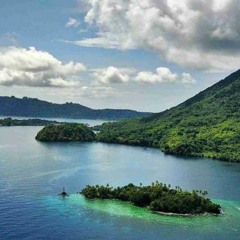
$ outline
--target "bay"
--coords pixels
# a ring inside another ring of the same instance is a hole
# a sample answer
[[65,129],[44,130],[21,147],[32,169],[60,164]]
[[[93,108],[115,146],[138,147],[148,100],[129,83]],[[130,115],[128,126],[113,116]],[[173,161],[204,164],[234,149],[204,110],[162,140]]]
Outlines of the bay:
[[[240,164],[224,162],[209,159],[187,158],[166,155],[155,149],[98,143],[38,143],[34,138],[41,127],[0,127],[0,239],[151,239],[239,239],[240,223],[240,193],[239,189],[240,173]],[[76,193],[89,184],[110,184],[114,186],[121,186],[129,183],[140,184],[150,184],[155,180],[188,190],[197,189],[208,190],[210,198],[217,203],[221,204],[223,208],[223,214],[219,216],[204,216],[190,217],[162,216],[134,206],[116,201],[88,201]],[[66,188],[67,192],[71,194],[69,198],[63,199],[57,195],[62,191],[62,187]]]

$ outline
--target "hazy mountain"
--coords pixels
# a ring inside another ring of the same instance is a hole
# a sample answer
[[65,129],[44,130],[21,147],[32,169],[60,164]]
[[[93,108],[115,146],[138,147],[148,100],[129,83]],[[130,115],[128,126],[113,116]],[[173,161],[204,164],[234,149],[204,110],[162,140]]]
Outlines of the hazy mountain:
[[23,97],[22,99],[13,96],[11,97],[0,97],[0,115],[5,116],[10,116],[33,117],[61,118],[96,119],[103,119],[112,120],[127,119],[136,117],[145,116],[149,115],[149,113],[141,112],[125,109],[92,109],[85,106],[79,104],[71,103],[60,104],[52,103],[34,98]]

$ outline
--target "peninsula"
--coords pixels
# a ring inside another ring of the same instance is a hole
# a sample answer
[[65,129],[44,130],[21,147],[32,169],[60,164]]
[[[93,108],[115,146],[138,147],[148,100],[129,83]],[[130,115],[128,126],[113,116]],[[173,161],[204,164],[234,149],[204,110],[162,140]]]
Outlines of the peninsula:
[[41,119],[20,119],[4,118],[5,119],[0,119],[0,126],[32,126],[45,126],[51,124],[60,124],[60,122],[54,121],[45,120]]

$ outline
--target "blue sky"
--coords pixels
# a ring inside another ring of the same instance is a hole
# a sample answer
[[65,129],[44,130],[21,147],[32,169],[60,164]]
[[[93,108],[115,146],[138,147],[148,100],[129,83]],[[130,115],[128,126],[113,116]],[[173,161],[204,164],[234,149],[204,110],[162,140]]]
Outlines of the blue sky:
[[239,7],[234,0],[219,1],[213,0],[208,1],[200,0],[187,1],[165,0],[161,2],[154,0],[143,0],[140,5],[138,0],[67,0],[0,0],[0,95],[14,95],[18,97],[28,96],[61,103],[69,101],[76,102],[94,108],[129,108],[144,111],[158,112],[176,105],[223,78],[239,68],[239,38],[240,30],[238,26],[239,18]]

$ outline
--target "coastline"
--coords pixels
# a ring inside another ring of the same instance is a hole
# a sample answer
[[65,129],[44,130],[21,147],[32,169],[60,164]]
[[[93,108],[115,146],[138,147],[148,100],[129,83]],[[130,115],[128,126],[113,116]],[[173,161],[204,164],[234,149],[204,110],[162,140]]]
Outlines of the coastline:
[[[79,195],[88,201],[91,202],[99,201],[104,202],[111,202],[113,201],[117,203],[127,204],[130,206],[132,206],[140,209],[144,209],[148,211],[150,213],[158,215],[173,217],[190,217],[207,216],[220,216],[224,215],[222,208],[220,214],[211,213],[205,212],[206,213],[192,214],[185,214],[169,212],[155,211],[148,208],[150,207],[143,207],[137,206],[132,203],[128,201],[122,201],[118,199],[100,199],[96,198],[92,199],[87,199],[84,195],[79,192],[77,192],[77,195]],[[240,211],[240,208],[239,209]]]
[[152,212],[160,215],[169,216],[174,216],[189,217],[204,216],[216,216],[216,217],[221,215],[223,214],[222,210],[220,214],[208,213],[207,212],[198,214],[183,214],[166,212],[156,211],[152,211]]
[[[240,164],[240,161],[236,160],[229,159],[223,158],[212,157],[208,155],[200,154],[194,154],[184,155],[171,152],[167,152],[162,150],[161,148],[153,146],[150,146],[138,144],[132,144],[121,142],[113,142],[96,139],[96,142],[104,143],[108,144],[121,145],[135,147],[140,147],[154,149],[158,150],[163,153],[167,155],[184,158],[198,158],[203,159],[203,158],[220,161],[223,162],[228,162],[233,163]],[[101,131],[100,129],[99,134]]]
[[[127,204],[130,206],[131,206],[142,209],[148,210],[148,212],[153,214],[172,217],[190,217],[207,216],[222,216],[224,213],[222,209],[220,214],[208,213],[208,212],[196,214],[185,214],[169,212],[155,211],[148,208],[150,207],[143,207],[137,206],[128,201],[122,201],[118,199],[97,199],[99,198],[91,199],[87,199],[84,195],[79,192],[77,192],[77,194],[85,198],[87,201],[92,202],[98,201],[105,202],[109,202],[113,201],[117,203],[122,203]],[[240,208],[239,209],[240,211]]]

